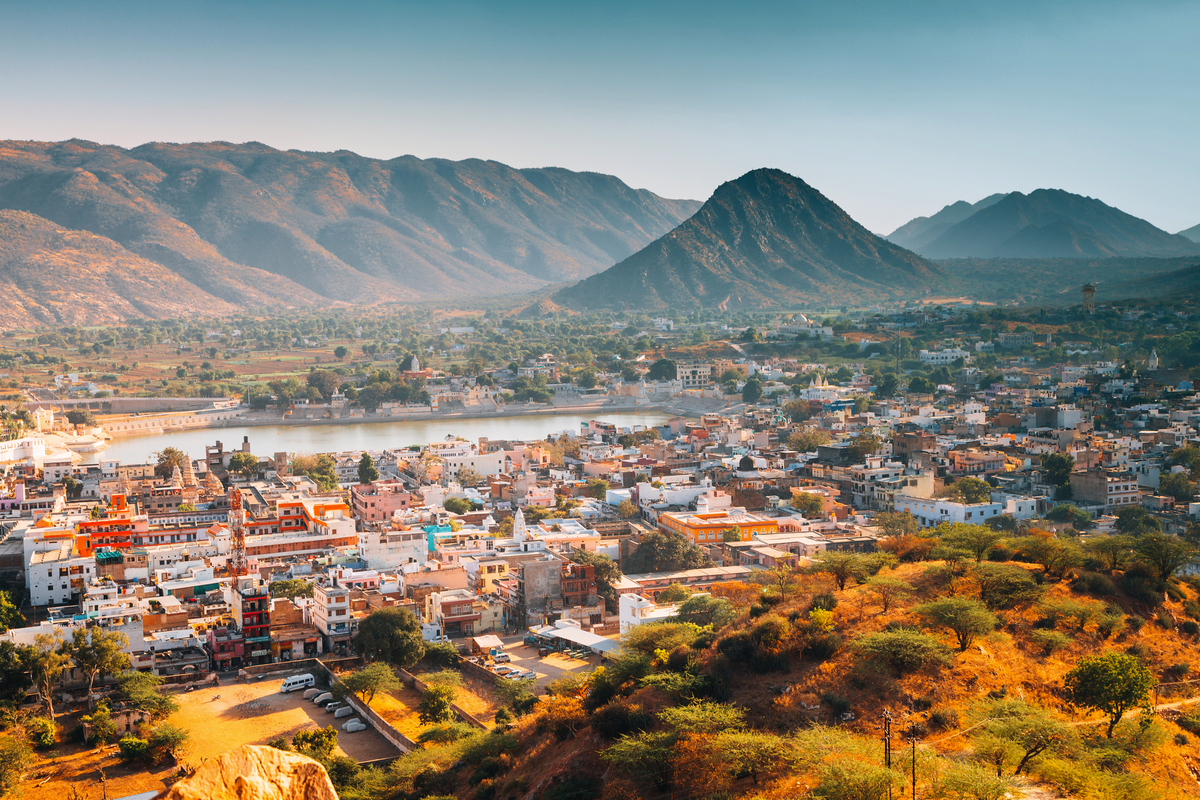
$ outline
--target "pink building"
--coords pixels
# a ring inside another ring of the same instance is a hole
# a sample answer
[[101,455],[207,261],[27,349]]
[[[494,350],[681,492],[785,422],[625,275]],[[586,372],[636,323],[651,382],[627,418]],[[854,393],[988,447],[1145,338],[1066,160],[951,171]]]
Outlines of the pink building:
[[412,504],[412,496],[407,492],[404,484],[398,480],[376,482],[375,484],[355,486],[351,488],[351,503],[353,516],[360,521],[369,522],[381,522],[390,520],[395,511],[409,509]]

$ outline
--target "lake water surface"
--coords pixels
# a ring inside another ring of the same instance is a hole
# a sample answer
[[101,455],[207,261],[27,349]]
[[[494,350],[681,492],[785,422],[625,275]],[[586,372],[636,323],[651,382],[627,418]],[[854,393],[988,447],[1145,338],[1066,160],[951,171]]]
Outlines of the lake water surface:
[[448,436],[459,436],[474,442],[481,437],[502,440],[531,440],[568,430],[578,432],[581,424],[593,418],[620,426],[661,424],[671,417],[659,411],[606,413],[598,411],[590,417],[587,412],[556,415],[538,415],[469,419],[421,420],[344,424],[254,426],[199,429],[153,436],[116,438],[95,460],[117,460],[123,463],[145,463],[157,452],[167,447],[176,447],[194,458],[203,458],[205,446],[221,441],[227,451],[240,448],[243,437],[248,435],[251,451],[257,455],[272,456],[275,452],[308,453],[393,449],[444,440]]

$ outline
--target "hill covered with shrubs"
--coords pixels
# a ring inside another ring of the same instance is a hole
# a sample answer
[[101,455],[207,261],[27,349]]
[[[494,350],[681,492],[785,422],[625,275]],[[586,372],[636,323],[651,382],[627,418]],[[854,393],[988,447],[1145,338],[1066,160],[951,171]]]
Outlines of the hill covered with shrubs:
[[[687,601],[686,618],[635,628],[624,636],[621,655],[589,674],[564,678],[536,697],[527,684],[500,681],[506,700],[490,733],[449,724],[429,730],[425,746],[382,771],[350,771],[334,780],[345,798],[541,798],[551,800],[663,798],[813,798],[868,800],[913,795],[923,798],[1069,797],[1144,800],[1200,796],[1195,748],[1200,730],[1200,704],[1190,705],[1200,614],[1197,579],[1184,575],[1195,551],[1187,540],[1147,530],[1119,536],[1081,536],[1072,528],[999,530],[965,524],[918,532],[903,518],[884,518],[891,534],[877,554],[828,553],[802,569],[758,572],[758,583],[729,583]],[[890,769],[883,742],[885,721],[891,732]]]

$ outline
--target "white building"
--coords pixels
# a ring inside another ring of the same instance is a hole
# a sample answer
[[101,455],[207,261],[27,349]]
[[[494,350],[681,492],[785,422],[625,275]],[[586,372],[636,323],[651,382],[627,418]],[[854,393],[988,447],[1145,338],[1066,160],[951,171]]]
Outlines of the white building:
[[634,593],[626,593],[619,596],[619,615],[620,631],[623,635],[629,630],[640,625],[667,620],[677,615],[679,606],[674,604],[666,605],[658,605],[642,595]]
[[422,566],[428,561],[428,535],[418,527],[411,530],[359,531],[358,536],[359,555],[371,570],[393,569],[408,564]]
[[1037,501],[1033,498],[1010,496],[993,496],[993,502],[973,504],[966,504],[943,499],[920,498],[900,495],[895,498],[895,511],[911,513],[923,527],[934,527],[943,523],[957,523],[982,524],[992,518],[1004,515],[1010,515],[1017,519],[1029,519],[1037,516]]
[[949,348],[939,351],[920,350],[919,354],[919,361],[924,364],[935,365],[944,365],[949,366],[956,360],[960,358],[966,361],[969,359],[970,355],[967,351],[956,348]]

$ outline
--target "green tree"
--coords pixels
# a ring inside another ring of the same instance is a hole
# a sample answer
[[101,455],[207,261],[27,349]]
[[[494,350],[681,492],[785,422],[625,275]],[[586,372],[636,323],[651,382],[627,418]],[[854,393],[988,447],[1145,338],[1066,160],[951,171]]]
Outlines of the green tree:
[[823,513],[824,507],[824,499],[819,495],[806,492],[793,493],[792,500],[792,506],[800,510],[804,517],[811,519],[818,517]]
[[296,751],[301,754],[323,763],[330,759],[337,744],[337,733],[335,728],[331,725],[321,729],[299,731],[292,737],[292,744]]
[[445,685],[431,685],[423,693],[418,707],[419,717],[422,724],[436,724],[449,721],[454,718],[455,713],[452,707],[455,697],[455,688]]
[[0,699],[16,703],[24,699],[28,690],[33,684],[31,672],[28,668],[32,647],[27,645],[18,646],[7,639],[1,639],[0,644]]
[[877,452],[883,444],[883,440],[878,436],[869,432],[862,432],[851,439],[849,445],[848,450],[853,459],[857,461],[865,458]]
[[25,624],[25,620],[23,616],[12,601],[9,593],[4,591],[0,591],[0,633],[6,632],[12,628],[16,627],[20,627]]
[[732,605],[728,600],[704,594],[689,597],[681,603],[677,611],[677,616],[680,621],[687,622],[703,627],[712,626],[713,630],[720,630],[732,622],[735,617],[735,612]]
[[1164,496],[1169,496],[1182,503],[1190,502],[1194,495],[1194,487],[1192,482],[1185,473],[1170,473],[1161,477],[1158,493]]
[[156,762],[168,756],[177,762],[181,753],[190,739],[190,733],[185,729],[170,723],[162,723],[152,730],[147,741],[149,755]]
[[916,535],[920,529],[919,521],[909,512],[882,512],[875,515],[875,523],[880,529],[884,536],[891,537],[910,535]]
[[133,670],[127,670],[118,676],[117,697],[128,702],[132,707],[150,714],[155,719],[163,719],[178,710],[178,705],[171,698],[161,694],[160,687],[163,683],[163,678],[150,673]]
[[117,729],[116,723],[112,721],[109,707],[106,701],[100,701],[92,714],[83,716],[81,720],[85,727],[87,743],[96,746],[105,744],[111,740]]
[[94,427],[96,424],[95,416],[89,411],[85,410],[70,410],[66,412],[66,416],[68,423],[74,426]]
[[762,396],[764,387],[764,383],[761,377],[757,373],[746,380],[743,385],[742,394],[743,403],[756,403]]
[[1162,580],[1169,580],[1179,571],[1196,560],[1198,552],[1196,548],[1186,541],[1173,535],[1158,533],[1148,533],[1138,538],[1135,549],[1139,561],[1147,566]]
[[1124,570],[1132,560],[1137,539],[1130,536],[1112,535],[1099,537],[1089,540],[1085,545],[1085,550],[1093,557],[1101,561],[1110,572]]
[[426,652],[419,621],[408,608],[386,607],[372,612],[360,623],[359,630],[353,640],[355,651],[368,661],[380,661],[405,668],[419,661]]
[[895,395],[899,388],[899,381],[895,373],[890,372],[883,375],[876,387],[875,394],[882,398],[889,398]]
[[957,638],[960,652],[964,652],[979,636],[992,632],[997,624],[997,619],[981,602],[959,597],[947,597],[927,603],[916,608],[915,613],[926,621],[929,625],[950,630]]
[[933,638],[911,628],[895,628],[862,636],[852,642],[852,648],[861,662],[866,666],[881,670],[888,670],[898,677],[908,674],[929,666],[942,665],[947,662],[948,648]]
[[1063,678],[1068,698],[1076,705],[1100,711],[1108,716],[1109,722],[1106,735],[1111,739],[1116,726],[1129,710],[1147,704],[1155,679],[1149,668],[1139,659],[1132,655],[1110,651],[1100,655],[1086,656]]
[[895,603],[910,595],[913,590],[912,585],[901,579],[878,575],[868,578],[865,582],[866,590],[877,599],[880,604],[883,613],[887,613]]
[[928,378],[920,375],[916,375],[910,379],[907,389],[909,393],[920,394],[932,394],[936,392],[937,388],[936,384]]
[[703,551],[680,534],[672,532],[653,531],[643,537],[642,542],[633,553],[624,560],[626,574],[640,574],[652,572],[674,571],[703,568],[711,565],[711,561]]
[[17,797],[24,774],[33,763],[33,753],[27,738],[14,728],[0,734],[0,797]]
[[1053,522],[1068,523],[1078,530],[1084,530],[1092,526],[1093,520],[1091,514],[1069,503],[1057,503],[1046,515],[1046,519]]
[[322,491],[327,492],[337,490],[340,484],[336,471],[336,461],[328,454],[321,454],[314,456],[296,455],[291,462],[291,470],[293,475],[305,475],[314,481]]
[[365,485],[372,484],[379,479],[380,474],[374,463],[373,459],[369,453],[364,452],[360,460],[358,467],[358,480],[360,485]]
[[1189,445],[1176,450],[1168,457],[1168,464],[1171,466],[1182,466],[1186,467],[1192,480],[1200,480],[1200,447],[1192,446]]
[[812,568],[817,571],[830,574],[840,590],[844,590],[848,581],[853,578],[856,582],[861,582],[871,571],[871,565],[866,556],[859,553],[835,551],[820,552],[815,558]]
[[965,504],[976,504],[989,502],[992,488],[987,482],[973,477],[963,477],[955,482],[950,489],[951,497]]
[[340,345],[334,349],[333,354],[339,361],[344,359],[350,352],[348,348],[342,345]]
[[790,434],[787,441],[788,447],[799,452],[807,453],[815,451],[820,445],[828,444],[831,438],[829,432],[818,428],[806,428]]
[[594,478],[588,480],[586,486],[586,492],[588,496],[598,500],[605,500],[610,487],[609,481],[602,479]]
[[177,448],[167,447],[154,454],[157,462],[154,470],[156,477],[162,480],[168,480],[176,468],[184,472],[188,459],[188,455]]
[[1045,478],[1051,485],[1058,487],[1069,485],[1070,481],[1070,475],[1074,468],[1075,460],[1072,456],[1056,453],[1052,453],[1042,458],[1042,466]]
[[61,633],[57,629],[52,633],[41,633],[36,635],[34,645],[24,652],[27,667],[30,671],[34,687],[39,697],[45,706],[50,720],[54,720],[54,706],[55,688],[62,674],[69,665],[70,657],[65,653]]
[[74,661],[75,665],[87,678],[89,695],[93,693],[96,679],[109,674],[117,674],[129,667],[129,657],[124,651],[129,645],[128,637],[123,632],[96,627],[74,627],[72,640],[64,645],[64,650]]
[[722,532],[722,542],[737,542],[743,540],[743,532],[741,528],[735,525],[725,529]]
[[247,479],[249,479],[259,472],[259,462],[257,457],[250,453],[238,451],[232,455],[229,462],[229,470],[243,475]]
[[346,690],[356,695],[369,705],[374,696],[378,693],[389,693],[401,689],[401,684],[392,667],[386,664],[377,662],[366,666],[342,678],[341,682]]
[[1003,533],[984,526],[962,523],[942,523],[934,531],[945,545],[954,548],[965,550],[972,555],[977,563],[982,561],[987,555],[1004,537]]
[[740,730],[746,728],[745,711],[733,705],[702,700],[691,704],[667,708],[657,714],[659,718],[668,728],[680,733],[697,734],[715,734],[727,731]]
[[271,581],[269,585],[271,596],[286,598],[292,601],[298,597],[305,598],[315,597],[315,583],[304,579],[297,579],[279,579]]
[[669,359],[663,358],[658,360],[649,368],[646,378],[650,381],[672,381],[677,379],[677,363]]
[[1116,517],[1116,527],[1121,533],[1132,536],[1138,536],[1150,533],[1156,533],[1161,531],[1161,524],[1158,519],[1151,514],[1149,510],[1140,505],[1127,505],[1118,510]]
[[657,596],[657,601],[664,604],[680,603],[693,595],[692,591],[677,583],[672,583],[662,590]]
[[630,500],[626,499],[621,502],[618,506],[617,512],[619,517],[623,519],[633,519],[639,515],[639,510],[637,505]]

